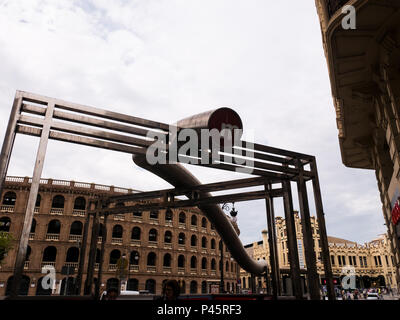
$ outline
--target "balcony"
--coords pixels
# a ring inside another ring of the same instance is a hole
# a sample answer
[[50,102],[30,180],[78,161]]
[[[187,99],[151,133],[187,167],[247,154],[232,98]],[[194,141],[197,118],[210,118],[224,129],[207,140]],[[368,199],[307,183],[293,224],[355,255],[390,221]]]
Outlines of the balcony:
[[122,214],[115,214],[113,218],[115,220],[123,221],[125,220],[125,216]]
[[109,266],[108,270],[111,271],[116,271],[117,269],[117,264],[109,264]]
[[69,237],[69,239],[67,240],[75,242],[83,240],[82,239],[82,235],[76,235],[70,234]]
[[14,207],[16,206],[12,205],[2,205],[0,211],[3,213],[10,213],[14,212]]
[[60,235],[61,234],[46,234],[46,240],[51,241],[59,241]]
[[55,266],[56,262],[42,262],[41,264],[41,268],[44,268],[46,266],[51,266],[55,268]]
[[156,266],[147,266],[147,271],[150,272],[156,272]]
[[65,262],[64,266],[70,267],[74,267],[76,271],[78,269],[79,265],[79,263],[77,262]]
[[72,213],[73,216],[85,217],[86,213],[86,211],[84,210],[78,210],[74,209]]
[[186,228],[186,224],[184,223],[179,222],[178,227],[184,229]]
[[123,241],[123,239],[121,238],[112,238],[111,243],[114,244],[122,245]]
[[327,7],[327,9],[329,17],[330,18],[340,9],[350,1],[348,0],[328,0],[326,1]]
[[148,241],[148,246],[150,247],[157,248],[158,246],[158,245],[157,241]]
[[164,243],[164,249],[172,249],[172,244],[170,243]]
[[131,239],[130,241],[130,245],[136,246],[140,246],[141,244],[141,240],[139,240]]
[[64,211],[64,209],[62,208],[51,208],[50,213],[52,215],[63,215]]
[[134,272],[138,272],[139,270],[139,265],[130,265],[129,270],[130,271]]
[[163,273],[171,273],[172,272],[172,268],[170,267],[163,266]]
[[184,274],[185,272],[185,268],[178,267],[178,274]]

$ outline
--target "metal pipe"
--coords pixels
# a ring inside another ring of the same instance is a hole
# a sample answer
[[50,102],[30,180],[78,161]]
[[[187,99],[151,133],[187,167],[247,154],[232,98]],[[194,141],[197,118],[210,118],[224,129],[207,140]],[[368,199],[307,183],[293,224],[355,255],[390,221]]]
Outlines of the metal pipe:
[[[255,261],[250,257],[244,248],[235,230],[223,211],[217,204],[208,204],[206,205],[198,205],[199,208],[215,227],[233,257],[243,269],[250,273],[260,275],[266,272],[267,263],[265,260]],[[145,157],[138,155],[132,155],[132,158],[135,164],[157,175],[176,187],[179,188],[193,187],[202,183],[194,176],[180,164],[158,164],[152,165],[148,164]],[[213,196],[208,192],[199,192],[199,197],[208,197]]]

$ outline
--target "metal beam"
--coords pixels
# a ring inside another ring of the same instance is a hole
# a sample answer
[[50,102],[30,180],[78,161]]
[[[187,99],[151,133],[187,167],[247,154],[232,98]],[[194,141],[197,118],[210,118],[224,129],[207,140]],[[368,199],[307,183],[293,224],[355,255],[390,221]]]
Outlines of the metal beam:
[[51,120],[54,109],[54,101],[49,101],[47,108],[40,139],[37,155],[35,163],[28,201],[25,214],[24,221],[17,254],[15,262],[14,275],[10,295],[15,298],[18,294],[19,287],[24,267],[29,238],[34,212],[35,205],[44,163],[48,141]]
[[284,207],[286,227],[287,232],[288,252],[288,257],[290,264],[290,276],[294,295],[298,300],[302,300],[303,298],[301,283],[297,241],[295,224],[292,197],[290,181],[283,181],[282,185],[284,190]]

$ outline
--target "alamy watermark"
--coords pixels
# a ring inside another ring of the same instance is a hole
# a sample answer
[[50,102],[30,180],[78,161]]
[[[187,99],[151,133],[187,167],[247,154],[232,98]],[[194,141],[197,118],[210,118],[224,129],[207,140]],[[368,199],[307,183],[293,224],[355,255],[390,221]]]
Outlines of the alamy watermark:
[[354,6],[350,5],[345,5],[342,9],[342,14],[346,14],[344,18],[343,16],[342,23],[342,28],[346,30],[352,29],[352,30],[356,29],[356,10]]
[[167,141],[167,136],[165,133],[150,131],[146,137],[154,141],[148,148],[146,154],[146,160],[150,165],[179,163],[208,165],[217,164],[223,164],[234,165],[236,172],[252,174],[254,167],[254,135],[252,130],[246,131],[246,141],[242,141],[243,131],[232,125],[223,124],[221,130],[215,129],[199,129],[185,128],[178,130],[177,126],[169,126],[169,136],[170,141]]
[[347,265],[342,268],[341,276],[342,275],[344,275],[343,279],[342,277],[341,285],[344,290],[349,290],[349,289],[353,290],[356,289],[356,271],[354,267],[349,265]]

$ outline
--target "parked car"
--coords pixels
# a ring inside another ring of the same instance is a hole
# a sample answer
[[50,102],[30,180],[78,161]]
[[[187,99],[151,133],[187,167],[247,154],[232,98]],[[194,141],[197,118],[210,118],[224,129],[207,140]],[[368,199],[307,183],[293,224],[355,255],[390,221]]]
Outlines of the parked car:
[[373,292],[369,292],[367,296],[367,300],[381,300],[381,299],[378,293]]

